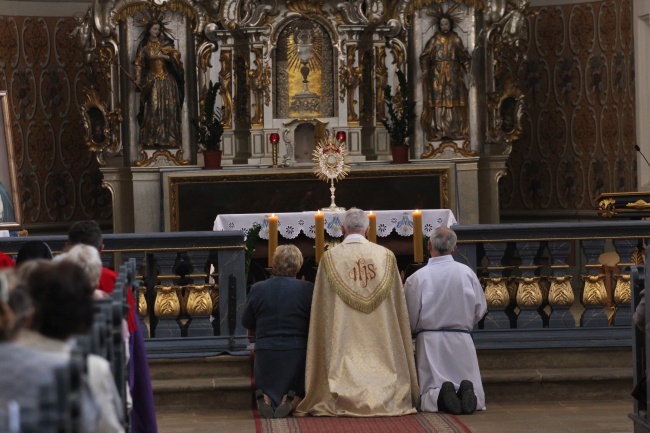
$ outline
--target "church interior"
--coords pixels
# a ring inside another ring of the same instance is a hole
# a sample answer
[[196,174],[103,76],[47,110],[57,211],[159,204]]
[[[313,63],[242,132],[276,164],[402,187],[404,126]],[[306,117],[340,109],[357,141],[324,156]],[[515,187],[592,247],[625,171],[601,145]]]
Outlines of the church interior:
[[[240,359],[248,342],[241,324],[228,325],[228,296],[244,299],[247,281],[229,282],[223,269],[215,273],[209,312],[224,321],[208,333],[224,340],[226,359],[199,344],[185,361],[191,390],[183,396],[166,376],[183,357],[169,360],[155,334],[181,340],[193,335],[177,317],[189,318],[186,294],[173,297],[179,311],[172,319],[153,310],[165,288],[185,278],[207,279],[215,268],[235,257],[234,273],[244,273],[245,238],[218,238],[219,230],[251,234],[252,215],[261,216],[262,225],[253,261],[262,270],[270,243],[269,214],[292,215],[296,222],[280,227],[280,243],[294,243],[309,257],[319,237],[294,214],[356,207],[377,212],[379,242],[395,251],[402,272],[414,261],[411,211],[426,210],[424,236],[436,225],[453,226],[459,236],[461,259],[478,272],[490,310],[475,340],[495,410],[461,420],[467,432],[515,432],[525,417],[531,431],[650,432],[649,420],[631,423],[628,412],[645,418],[645,409],[629,397],[643,347],[629,325],[639,287],[634,268],[645,263],[643,234],[650,195],[650,27],[650,2],[637,0],[0,0],[0,212],[0,252],[16,252],[23,236],[44,238],[58,252],[70,225],[81,220],[97,220],[106,236],[107,251],[102,258],[113,266],[135,260],[146,290],[136,293],[140,315],[151,329],[147,345],[161,432],[207,431],[215,421],[209,413],[214,404],[227,431],[261,431],[249,415],[250,376],[228,383],[207,398],[205,361],[224,369],[248,369]],[[194,267],[182,274],[176,273],[182,247]],[[518,407],[515,401],[533,391],[540,402]],[[544,424],[547,410],[557,413],[556,424]],[[332,246],[340,234],[326,226]],[[588,413],[592,420],[604,416],[597,426],[579,415]],[[557,326],[563,333],[535,334]],[[195,427],[187,431],[187,408]],[[237,335],[236,351],[226,341]]]

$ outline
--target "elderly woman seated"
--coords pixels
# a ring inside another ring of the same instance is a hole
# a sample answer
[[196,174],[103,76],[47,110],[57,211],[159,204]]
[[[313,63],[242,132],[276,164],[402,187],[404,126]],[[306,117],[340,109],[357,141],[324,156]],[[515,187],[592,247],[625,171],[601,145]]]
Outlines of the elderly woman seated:
[[305,366],[307,342],[313,290],[313,284],[295,278],[303,263],[303,258],[299,249],[292,245],[282,245],[276,249],[273,262],[271,279],[253,284],[247,299],[242,318],[242,324],[256,334],[254,370],[254,375],[257,388],[256,397],[259,412],[263,418],[281,418],[286,416],[293,410],[305,393]]

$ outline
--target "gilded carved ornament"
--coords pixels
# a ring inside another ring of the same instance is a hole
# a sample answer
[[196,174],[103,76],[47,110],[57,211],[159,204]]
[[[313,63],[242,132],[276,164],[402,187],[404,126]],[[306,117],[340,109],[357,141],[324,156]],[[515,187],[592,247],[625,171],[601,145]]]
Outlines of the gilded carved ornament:
[[108,111],[106,104],[102,101],[96,89],[91,87],[90,89],[84,88],[85,101],[81,104],[83,125],[86,132],[85,144],[88,146],[89,150],[96,153],[97,159],[101,166],[105,165],[105,157],[118,155],[122,149],[122,145],[119,139],[120,126],[123,120],[121,110],[119,107],[112,111]]
[[582,279],[584,283],[582,302],[583,306],[604,306],[607,300],[607,295],[604,282],[605,276],[604,274],[600,274],[596,275],[582,275]]
[[650,204],[645,201],[641,199],[638,200],[634,202],[628,203],[626,205],[627,208],[631,208],[635,210],[645,210],[650,209]]
[[486,7],[486,1],[490,2],[490,0],[400,0],[396,2],[391,2],[387,12],[387,17],[396,18],[404,24],[406,28],[410,27],[411,18],[415,12],[435,4],[440,5],[446,2],[464,5],[468,8],[472,8],[477,11],[483,11]]
[[138,313],[140,317],[146,317],[148,312],[148,307],[145,295],[146,293],[146,286],[140,286],[138,290]]
[[631,300],[631,276],[628,274],[622,274],[618,275],[615,275],[616,281],[616,285],[614,291],[614,302],[619,305],[624,304],[630,304]]
[[375,73],[375,80],[376,102],[375,106],[376,116],[376,120],[379,121],[386,118],[385,105],[385,87],[388,82],[388,69],[385,64],[386,58],[386,51],[384,46],[375,46],[375,53],[376,62]]
[[507,287],[507,279],[503,277],[499,277],[495,278],[484,278],[480,279],[485,283],[485,295],[488,309],[505,309],[510,303],[510,296]]
[[434,150],[434,146],[430,143],[425,143],[425,150],[420,157],[423,159],[432,159],[443,153],[446,149],[450,149],[456,154],[460,155],[464,157],[472,157],[477,155],[476,151],[470,149],[470,143],[467,139],[463,144],[462,147],[458,147],[457,143],[453,141],[448,141],[442,142],[438,148]]
[[615,204],[616,206],[616,201],[612,198],[608,198],[601,200],[598,204],[598,214],[604,217],[610,218],[617,214]]
[[212,313],[213,309],[212,299],[210,295],[210,291],[215,286],[211,284],[197,285],[190,284],[182,287],[190,291],[187,299],[186,310],[187,314],[191,316],[205,315],[209,315]]
[[539,308],[542,304],[543,300],[542,291],[540,287],[540,277],[520,277],[518,280],[519,284],[516,297],[517,305],[521,308]]
[[183,159],[184,149],[178,149],[173,155],[169,149],[160,149],[155,151],[151,155],[146,151],[142,149],[139,153],[141,158],[134,163],[136,167],[147,167],[155,163],[161,159],[179,166],[189,165],[190,161]]
[[575,299],[571,283],[572,279],[572,275],[566,275],[564,276],[554,276],[548,277],[551,283],[548,296],[548,301],[551,307],[569,307],[573,305]]
[[180,314],[181,308],[179,298],[177,292],[177,286],[167,286],[157,285],[153,288],[156,290],[156,298],[154,306],[154,313],[156,317],[163,318],[176,318]]
[[354,0],[352,1],[336,3],[336,10],[341,16],[339,20],[341,24],[355,25],[376,24],[383,20],[385,11],[384,2],[380,0]]
[[114,28],[120,21],[126,21],[128,17],[134,17],[140,13],[144,13],[154,9],[163,12],[167,11],[180,14],[192,24],[192,32],[197,35],[202,33],[205,27],[207,20],[207,13],[202,4],[194,0],[117,0],[110,13],[110,25]]
[[232,114],[233,110],[232,85],[232,52],[228,50],[222,50],[220,54],[220,66],[219,79],[221,84],[220,89],[220,93],[222,101],[223,111],[223,125],[226,130],[232,128]]
[[512,142],[517,140],[523,136],[524,130],[522,122],[523,121],[525,106],[525,97],[523,92],[512,81],[508,81],[500,93],[494,92],[488,94],[488,111],[489,115],[488,134],[489,139],[495,142],[504,142],[507,146],[502,154],[508,154],[511,152]]

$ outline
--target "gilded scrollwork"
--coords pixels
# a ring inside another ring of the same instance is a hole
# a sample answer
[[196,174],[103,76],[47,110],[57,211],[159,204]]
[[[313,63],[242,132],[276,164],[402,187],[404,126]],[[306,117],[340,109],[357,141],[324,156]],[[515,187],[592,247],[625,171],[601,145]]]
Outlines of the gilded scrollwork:
[[228,50],[222,50],[220,54],[220,67],[219,77],[221,84],[220,89],[220,93],[222,101],[223,111],[223,120],[224,128],[227,129],[232,128],[232,112],[233,108],[232,89],[232,52]]
[[488,114],[489,118],[488,135],[489,139],[495,142],[503,142],[511,149],[512,142],[522,137],[524,130],[522,122],[523,121],[525,106],[525,97],[523,92],[519,89],[515,83],[508,81],[501,92],[493,92],[488,95]]
[[384,46],[377,46],[375,49],[375,60],[376,64],[375,69],[375,82],[376,102],[375,106],[376,116],[376,120],[379,121],[386,118],[385,107],[385,87],[388,82],[388,69],[385,63],[386,59],[386,52]]
[[146,317],[148,312],[148,307],[146,299],[146,292],[147,288],[143,285],[138,288],[138,313],[140,317]]
[[601,200],[598,204],[598,214],[604,217],[609,218],[617,214],[616,209],[616,203],[615,199],[611,198],[606,198]]
[[467,139],[463,143],[462,147],[459,147],[456,142],[452,141],[445,141],[439,144],[438,148],[434,148],[433,144],[429,143],[425,143],[425,150],[420,157],[423,159],[432,159],[438,156],[443,154],[445,150],[449,149],[455,154],[461,155],[463,157],[472,157],[477,155],[476,151],[470,149],[470,143]]
[[135,167],[147,167],[152,165],[161,161],[165,161],[171,165],[177,165],[181,166],[185,165],[189,165],[190,161],[183,159],[184,149],[178,149],[173,155],[169,149],[161,149],[154,151],[150,156],[144,149],[139,152],[141,158],[135,162]]
[[123,120],[121,110],[119,107],[112,111],[108,111],[106,103],[102,101],[96,89],[92,87],[90,89],[84,88],[85,101],[82,104],[83,125],[86,132],[86,136],[85,143],[91,152],[95,152],[98,162],[104,166],[106,156],[115,156],[122,150],[122,146],[119,137],[120,126]]
[[361,66],[355,66],[357,46],[347,46],[346,63],[341,65],[339,70],[340,86],[340,92],[341,102],[347,101],[347,111],[348,109],[347,119],[349,123],[356,123],[359,121],[359,117],[356,111],[355,106],[358,101],[355,98],[355,93],[362,79],[363,69]]

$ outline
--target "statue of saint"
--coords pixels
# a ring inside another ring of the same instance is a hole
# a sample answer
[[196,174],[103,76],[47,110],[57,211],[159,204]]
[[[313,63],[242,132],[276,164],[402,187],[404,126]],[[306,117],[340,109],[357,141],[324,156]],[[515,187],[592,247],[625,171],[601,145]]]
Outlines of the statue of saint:
[[458,34],[453,29],[454,22],[451,15],[441,14],[438,20],[438,29],[425,46],[419,60],[423,76],[423,111],[421,117],[421,125],[426,134],[428,140],[441,139],[446,138],[451,139],[467,136],[468,128],[467,103],[467,89],[465,83],[465,77],[469,72],[470,56]]
[[144,147],[166,147],[176,148],[182,146],[181,114],[184,97],[184,72],[180,52],[175,49],[174,41],[167,30],[161,14],[152,15],[145,26],[133,63],[135,67],[135,78],[140,91],[140,103],[137,118],[140,128],[139,142]]

